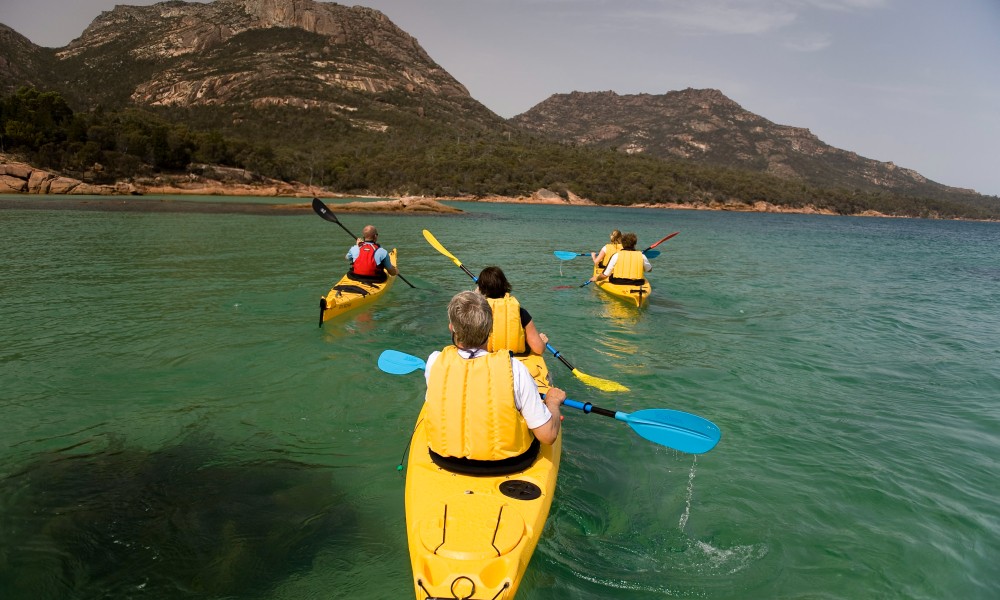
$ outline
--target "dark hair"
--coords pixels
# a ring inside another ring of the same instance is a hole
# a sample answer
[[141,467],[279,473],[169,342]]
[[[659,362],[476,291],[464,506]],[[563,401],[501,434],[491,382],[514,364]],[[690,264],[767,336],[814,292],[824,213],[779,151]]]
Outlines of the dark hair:
[[512,289],[502,270],[496,266],[489,266],[482,270],[478,277],[477,286],[481,294],[488,298],[501,298]]
[[623,249],[628,250],[634,250],[637,242],[637,237],[635,233],[629,232],[622,235],[622,241]]

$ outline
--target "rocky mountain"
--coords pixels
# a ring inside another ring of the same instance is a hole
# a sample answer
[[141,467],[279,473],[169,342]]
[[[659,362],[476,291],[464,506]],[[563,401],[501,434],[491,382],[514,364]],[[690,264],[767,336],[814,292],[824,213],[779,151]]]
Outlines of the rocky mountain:
[[[761,200],[785,204],[819,203],[848,215],[880,203],[887,210],[901,210],[878,195],[907,196],[908,214],[963,214],[953,205],[980,205],[999,213],[995,200],[927,180],[914,171],[831,147],[805,129],[780,125],[747,111],[717,90],[686,90],[659,95],[573,92],[553,96],[523,114],[506,121],[477,101],[408,34],[375,9],[309,0],[216,0],[208,4],[171,0],[148,6],[121,5],[100,14],[79,37],[63,48],[42,48],[0,24],[0,93],[9,94],[25,85],[56,92],[77,112],[88,115],[56,146],[32,149],[47,166],[84,180],[115,179],[202,162],[227,166],[286,181],[296,180],[338,191],[399,195],[521,195],[552,187],[566,198],[572,190],[602,203],[689,202],[753,204]],[[913,207],[913,198],[941,200],[947,204]],[[617,149],[611,157],[590,147]]]
[[688,89],[660,94],[620,95],[612,91],[605,92],[556,94],[509,121],[518,127],[565,143],[614,148],[627,154],[641,154],[714,166],[734,168],[765,173],[822,187],[838,187],[863,190],[891,190],[898,193],[936,197],[975,192],[945,186],[929,180],[912,170],[899,167],[891,162],[876,161],[826,144],[807,129],[777,124],[746,110],[717,89]]
[[0,94],[8,94],[12,92],[18,87],[25,85],[39,87],[46,87],[51,85],[50,76],[53,70],[54,55],[35,45],[26,38],[5,25],[0,24]]
[[[38,48],[6,27],[0,33],[0,86],[6,91],[26,82],[58,90],[78,106],[102,105],[117,108],[131,105],[180,108],[223,107],[237,119],[246,119],[246,111],[268,107],[287,107],[342,118],[363,129],[385,130],[396,112],[448,121],[468,119],[502,125],[502,120],[471,97],[465,87],[433,61],[414,38],[393,24],[385,15],[374,9],[308,0],[219,0],[205,4],[173,0],[149,6],[120,5],[99,15],[80,37],[61,49]],[[33,64],[45,64],[48,69],[32,69]]]

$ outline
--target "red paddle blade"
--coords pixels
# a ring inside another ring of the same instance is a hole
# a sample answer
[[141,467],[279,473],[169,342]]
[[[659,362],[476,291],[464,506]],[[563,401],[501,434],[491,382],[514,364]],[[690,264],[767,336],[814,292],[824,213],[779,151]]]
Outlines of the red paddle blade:
[[655,243],[650,246],[650,247],[646,250],[655,248],[659,245],[677,235],[681,232],[678,231],[673,233],[672,233]]

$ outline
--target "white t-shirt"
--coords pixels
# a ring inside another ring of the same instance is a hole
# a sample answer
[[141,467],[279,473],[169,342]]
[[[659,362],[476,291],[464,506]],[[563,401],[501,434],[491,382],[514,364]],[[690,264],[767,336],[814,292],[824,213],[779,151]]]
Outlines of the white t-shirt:
[[[617,262],[620,253],[616,253],[611,259],[608,264],[604,271],[604,275],[609,276],[613,273],[614,268]],[[643,253],[642,257],[644,265],[644,270],[648,272],[652,271],[652,266],[647,257]]]
[[[535,429],[547,423],[552,417],[551,413],[540,397],[536,383],[525,366],[518,360],[511,356],[514,388],[515,405],[523,417],[529,429]],[[482,349],[469,350],[458,349],[459,356],[465,359],[470,359],[486,355],[486,351]],[[436,359],[440,355],[440,351],[435,351],[427,359],[425,369],[425,378],[429,384],[431,369]]]

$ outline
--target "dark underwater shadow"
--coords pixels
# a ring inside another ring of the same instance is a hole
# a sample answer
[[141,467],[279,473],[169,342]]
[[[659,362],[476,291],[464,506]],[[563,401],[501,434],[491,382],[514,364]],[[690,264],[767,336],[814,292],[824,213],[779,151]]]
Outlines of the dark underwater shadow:
[[89,454],[82,446],[39,455],[0,481],[0,596],[5,600],[47,600],[109,598],[261,598],[285,579],[310,568],[319,551],[343,548],[355,535],[356,516],[345,509],[344,494],[334,491],[331,469],[282,460],[232,463],[218,442],[198,436],[152,452],[115,442]]

